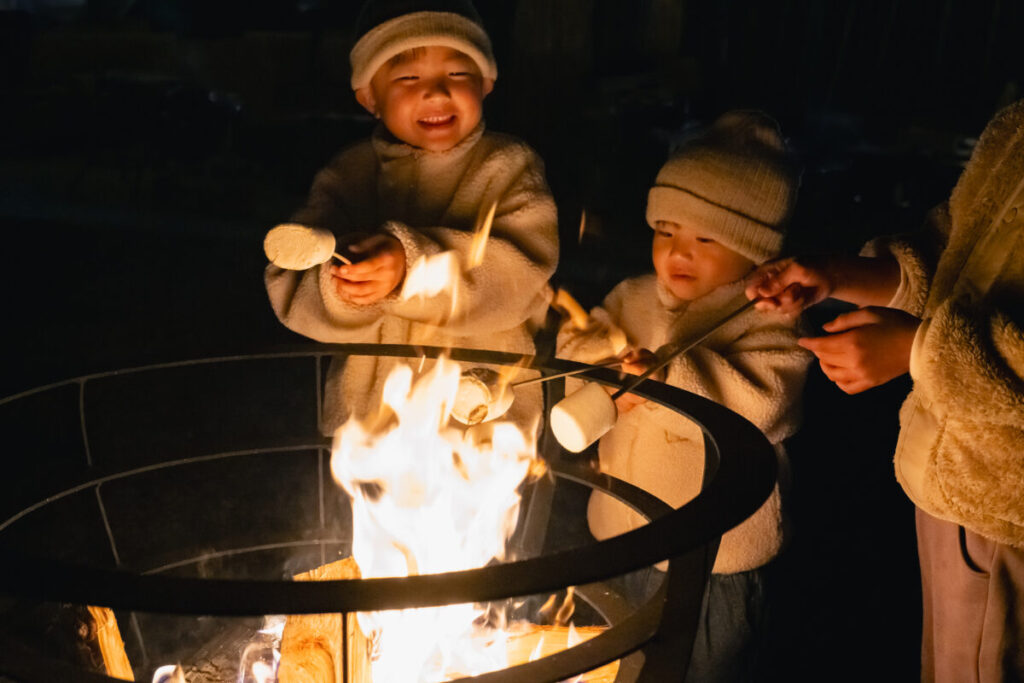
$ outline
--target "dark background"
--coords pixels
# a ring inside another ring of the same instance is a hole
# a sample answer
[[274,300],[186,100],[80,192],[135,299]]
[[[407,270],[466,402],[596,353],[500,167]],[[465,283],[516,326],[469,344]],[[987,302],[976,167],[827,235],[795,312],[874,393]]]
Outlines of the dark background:
[[[349,30],[359,3],[334,0],[49,0],[14,0],[0,5],[0,225],[3,237],[4,356],[0,396],[81,374],[159,361],[260,350],[298,340],[274,320],[262,288],[262,236],[300,204],[315,171],[342,146],[369,133],[372,121],[358,109],[348,85]],[[493,39],[501,76],[485,107],[489,127],[522,136],[542,153],[560,212],[564,248],[556,279],[589,307],[624,277],[649,267],[649,231],[643,219],[646,190],[673,145],[729,107],[761,108],[777,118],[805,167],[790,250],[855,250],[872,235],[914,228],[954,184],[976,136],[997,109],[1019,97],[1024,6],[1008,0],[630,0],[479,0],[478,5]],[[916,681],[920,598],[913,535],[913,512],[891,475],[891,455],[906,379],[848,398],[813,370],[805,396],[805,426],[790,444],[794,467],[793,545],[770,569],[776,590],[778,679]],[[814,326],[841,310],[829,304],[807,316]],[[578,239],[580,216],[585,209],[588,230]]]

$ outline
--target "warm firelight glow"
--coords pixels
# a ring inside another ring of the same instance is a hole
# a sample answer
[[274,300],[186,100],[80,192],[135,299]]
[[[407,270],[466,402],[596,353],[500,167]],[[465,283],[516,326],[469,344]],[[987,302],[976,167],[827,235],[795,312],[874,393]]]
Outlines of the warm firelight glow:
[[[371,425],[351,420],[336,432],[331,468],[335,478],[353,500],[353,556],[365,578],[437,573],[480,567],[503,557],[506,541],[514,529],[519,506],[518,488],[535,462],[534,442],[511,423],[489,423],[469,430],[448,426],[461,371],[458,363],[442,358],[417,378],[410,367],[400,365],[385,382],[382,413]],[[507,665],[502,637],[483,623],[484,608],[470,604],[438,608],[394,611],[360,615],[360,627],[375,638],[374,683],[405,683],[442,681],[501,668]]]
[[467,259],[467,269],[472,269],[482,264],[484,257],[486,248],[490,235],[497,206],[497,202],[493,202],[485,215],[478,217],[477,226],[474,231]]
[[450,292],[452,301],[453,311],[458,293],[457,289],[458,277],[461,270],[457,256],[452,252],[447,252],[422,257],[413,264],[406,275],[401,295],[402,300],[407,300],[419,297],[427,298],[436,296],[444,292]]

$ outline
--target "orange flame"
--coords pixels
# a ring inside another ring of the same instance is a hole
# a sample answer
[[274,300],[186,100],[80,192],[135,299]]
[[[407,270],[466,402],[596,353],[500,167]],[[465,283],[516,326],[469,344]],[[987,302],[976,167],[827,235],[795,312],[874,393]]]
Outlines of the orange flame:
[[482,218],[478,217],[478,227],[475,229],[467,258],[467,270],[472,269],[480,265],[483,261],[485,250],[490,234],[497,205],[496,200]]

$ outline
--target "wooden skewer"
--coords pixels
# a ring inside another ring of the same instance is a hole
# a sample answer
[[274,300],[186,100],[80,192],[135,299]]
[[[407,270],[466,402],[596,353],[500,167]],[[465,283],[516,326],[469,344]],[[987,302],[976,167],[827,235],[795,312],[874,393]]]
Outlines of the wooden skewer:
[[339,260],[347,265],[352,265],[353,263],[351,260],[340,254],[334,251],[333,256],[334,258]]

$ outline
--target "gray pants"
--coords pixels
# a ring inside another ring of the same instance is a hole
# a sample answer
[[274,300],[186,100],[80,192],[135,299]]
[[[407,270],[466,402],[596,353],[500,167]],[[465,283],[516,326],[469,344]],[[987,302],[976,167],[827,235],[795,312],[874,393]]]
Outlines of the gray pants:
[[763,656],[766,636],[767,605],[763,575],[761,569],[731,574],[712,574],[705,595],[690,663],[685,680],[689,683],[745,683],[756,680]]
[[1004,683],[1024,681],[1024,550],[997,543],[955,524],[937,519],[918,509],[916,519],[923,594],[922,677],[923,683]]

